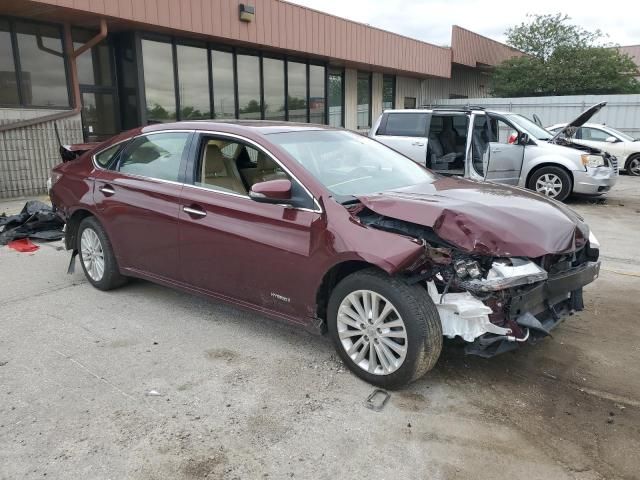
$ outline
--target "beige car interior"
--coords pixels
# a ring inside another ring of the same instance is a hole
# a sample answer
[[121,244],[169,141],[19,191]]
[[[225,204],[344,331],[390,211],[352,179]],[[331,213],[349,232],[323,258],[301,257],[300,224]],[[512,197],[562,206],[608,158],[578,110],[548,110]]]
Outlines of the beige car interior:
[[236,193],[246,195],[253,184],[269,180],[289,178],[279,165],[264,153],[239,143],[220,140],[209,140],[205,148],[201,176],[201,185]]

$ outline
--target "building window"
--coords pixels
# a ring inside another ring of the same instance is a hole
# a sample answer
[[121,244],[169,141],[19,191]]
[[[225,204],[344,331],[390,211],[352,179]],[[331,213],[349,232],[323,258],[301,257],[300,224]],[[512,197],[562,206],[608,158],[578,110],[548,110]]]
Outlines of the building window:
[[214,103],[214,118],[219,119],[224,119],[235,118],[235,95],[234,84],[235,82],[233,64],[233,54],[229,52],[211,50],[212,69],[211,73],[212,79]]
[[263,78],[264,100],[264,118],[268,120],[286,120],[285,109],[285,84],[284,61],[279,59],[263,58]]
[[357,129],[368,129],[371,125],[371,93],[372,95],[371,86],[371,73],[367,72],[358,72],[357,83]]
[[144,80],[146,103],[147,123],[156,123],[176,120],[176,106],[173,57],[173,49],[172,44],[143,39],[142,43]]
[[329,112],[329,125],[336,127],[344,127],[344,70],[331,70],[328,77],[328,90]]
[[395,76],[391,75],[383,75],[382,106],[383,111],[387,109],[391,109],[395,108]]
[[179,89],[178,87],[180,110],[180,120],[187,120],[206,119],[211,118],[210,105],[207,50],[204,48],[183,45],[177,45],[176,48]]
[[311,123],[322,124],[326,124],[325,115],[325,67],[317,65],[309,65],[309,98],[310,120]]
[[252,55],[237,55],[237,73],[238,95],[239,119],[261,119],[260,80],[260,70],[259,57]]
[[[76,63],[79,83],[84,85],[103,86],[109,87],[113,85],[113,79],[111,57],[109,45],[104,40],[97,45],[86,51],[76,58]],[[96,35],[96,32],[84,30],[74,29],[72,33],[74,49],[78,49]]]
[[0,18],[0,105],[19,105],[18,87],[11,41],[9,22]]
[[288,90],[288,120],[294,122],[307,122],[307,65],[303,63],[293,62],[287,62],[288,76],[287,82]]
[[[47,107],[69,107],[70,103],[65,56],[62,39],[62,32],[60,27],[27,22],[15,22],[15,40],[14,44],[17,48],[20,67],[19,72],[15,67],[9,68],[9,78],[15,72],[20,84],[19,91],[22,106]],[[2,55],[2,62],[10,64],[14,56],[10,53],[11,43],[3,41],[1,49],[6,49],[7,55]],[[5,28],[0,27],[0,31],[4,30],[4,37],[7,41],[6,30],[7,23],[3,21]],[[2,96],[14,97],[15,93],[2,92]]]
[[403,108],[406,109],[415,109],[416,107],[416,98],[414,97],[404,97]]

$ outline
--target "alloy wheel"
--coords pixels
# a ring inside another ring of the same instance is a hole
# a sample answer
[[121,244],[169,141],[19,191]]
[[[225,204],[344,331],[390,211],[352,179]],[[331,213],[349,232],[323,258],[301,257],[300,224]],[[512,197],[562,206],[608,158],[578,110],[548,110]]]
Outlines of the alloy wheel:
[[540,193],[549,197],[554,198],[558,196],[562,190],[563,186],[562,181],[558,176],[552,173],[546,173],[539,177],[536,182],[535,187],[536,192]]
[[97,282],[101,280],[104,274],[105,267],[104,252],[101,242],[96,232],[91,228],[85,228],[82,233],[81,238],[81,252],[82,260],[85,270],[91,279]]
[[399,313],[389,300],[375,292],[368,290],[359,290],[351,293],[344,298],[339,307],[337,317],[337,329],[340,342],[346,353],[357,366],[368,373],[378,375],[389,375],[401,367],[406,357],[408,344],[406,327]]
[[636,176],[640,176],[640,158],[634,158],[629,162],[628,167],[630,173]]

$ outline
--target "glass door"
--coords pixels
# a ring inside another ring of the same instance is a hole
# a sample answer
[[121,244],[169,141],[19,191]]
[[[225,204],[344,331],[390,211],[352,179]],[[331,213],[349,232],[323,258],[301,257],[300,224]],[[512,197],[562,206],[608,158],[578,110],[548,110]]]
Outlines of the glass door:
[[83,91],[81,88],[82,104],[82,108],[81,112],[84,140],[87,142],[96,142],[103,141],[113,136],[119,132],[117,125],[116,106],[115,95],[112,93],[102,93]]

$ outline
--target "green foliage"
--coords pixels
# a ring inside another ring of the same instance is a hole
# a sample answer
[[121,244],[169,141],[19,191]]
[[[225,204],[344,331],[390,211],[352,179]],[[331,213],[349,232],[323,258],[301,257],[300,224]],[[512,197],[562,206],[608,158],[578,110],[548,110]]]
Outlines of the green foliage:
[[640,82],[634,77],[639,75],[638,68],[629,56],[604,43],[605,36],[600,30],[590,31],[569,23],[570,18],[566,15],[557,14],[553,15],[533,15],[530,22],[521,24],[506,31],[507,43],[528,55],[510,59],[497,66],[492,78],[493,95],[505,97],[560,95],[640,93]]

